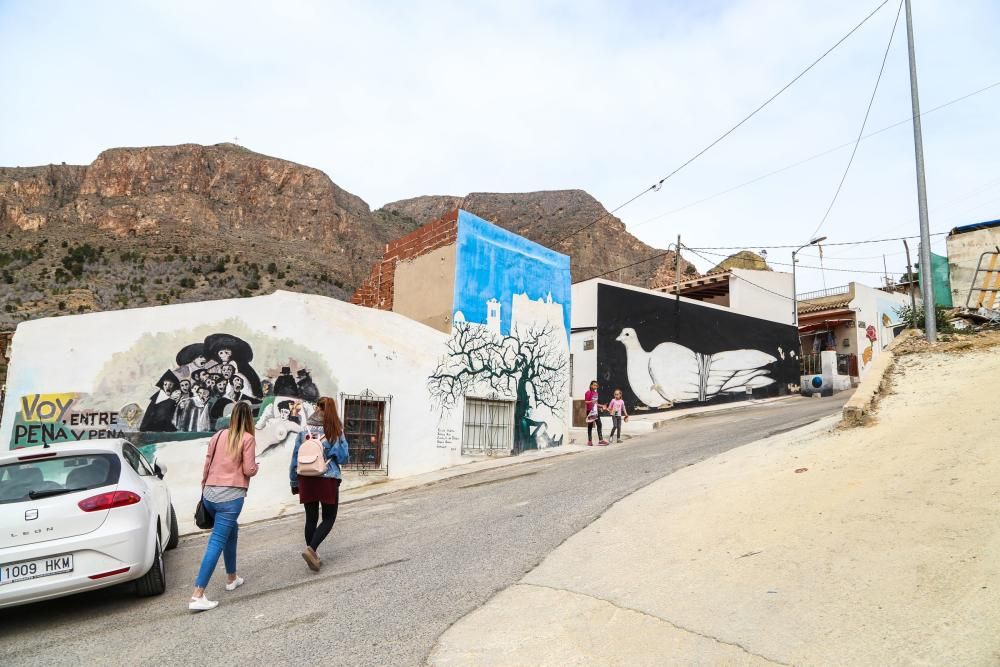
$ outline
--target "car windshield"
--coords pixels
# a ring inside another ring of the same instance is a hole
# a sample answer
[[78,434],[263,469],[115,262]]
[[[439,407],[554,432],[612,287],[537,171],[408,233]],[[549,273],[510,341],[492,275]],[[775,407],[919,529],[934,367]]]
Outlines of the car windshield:
[[0,465],[0,504],[24,502],[57,495],[117,484],[121,470],[119,457],[110,453],[94,454],[67,454],[50,458],[16,462]]

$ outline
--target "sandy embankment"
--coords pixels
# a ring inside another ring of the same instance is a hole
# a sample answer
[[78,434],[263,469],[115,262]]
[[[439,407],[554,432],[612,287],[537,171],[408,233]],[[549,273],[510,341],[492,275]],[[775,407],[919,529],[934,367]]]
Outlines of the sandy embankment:
[[430,663],[491,665],[656,664],[998,664],[1000,657],[1000,431],[995,384],[1000,375],[1000,348],[963,353],[907,355],[898,360],[892,395],[884,399],[874,424],[865,428],[795,432],[742,447],[673,474],[621,501],[591,526],[567,541],[524,579],[454,626],[442,637]]

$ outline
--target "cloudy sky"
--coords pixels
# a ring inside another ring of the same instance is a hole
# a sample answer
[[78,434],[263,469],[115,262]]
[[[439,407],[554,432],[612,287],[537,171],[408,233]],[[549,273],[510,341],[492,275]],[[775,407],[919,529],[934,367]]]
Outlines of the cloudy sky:
[[[767,99],[877,7],[881,0],[713,0],[498,2],[293,2],[76,2],[0,0],[0,53],[4,102],[0,106],[0,165],[87,164],[105,147],[237,141],[248,148],[319,168],[373,206],[416,195],[581,188],[612,209],[675,169]],[[735,246],[769,250],[768,260],[788,263],[790,252],[775,245],[806,242],[824,216],[851,152],[849,145],[745,186],[733,188],[854,140],[860,128],[899,5],[889,0],[866,25],[761,113],[665,184],[618,212],[634,234],[660,248],[680,235],[690,247]],[[924,117],[931,231],[1000,217],[1000,85]],[[994,0],[913,0],[923,112],[1000,81],[1000,5]],[[819,233],[831,243],[918,234],[911,125],[907,122],[862,141],[837,203]],[[879,284],[884,252],[891,273],[904,270],[903,247],[897,242],[824,249],[826,271],[800,268],[800,291],[842,284],[852,279]],[[907,119],[910,114],[905,32],[901,18],[868,124],[868,133]],[[804,266],[820,265],[815,252],[801,259]],[[704,270],[717,256],[703,258],[690,257]]]

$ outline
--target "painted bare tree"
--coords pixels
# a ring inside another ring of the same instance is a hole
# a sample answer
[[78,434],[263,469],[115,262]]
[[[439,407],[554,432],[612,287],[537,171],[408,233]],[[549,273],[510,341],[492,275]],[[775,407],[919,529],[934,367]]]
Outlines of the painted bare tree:
[[451,409],[468,392],[489,392],[515,399],[514,423],[516,428],[517,450],[529,449],[538,447],[537,438],[544,422],[530,419],[531,410],[541,406],[547,407],[556,415],[561,415],[564,407],[569,362],[557,344],[559,334],[551,324],[514,327],[509,335],[501,335],[479,324],[461,322],[456,324],[453,335],[446,345],[446,350],[427,384],[431,396],[443,409]]

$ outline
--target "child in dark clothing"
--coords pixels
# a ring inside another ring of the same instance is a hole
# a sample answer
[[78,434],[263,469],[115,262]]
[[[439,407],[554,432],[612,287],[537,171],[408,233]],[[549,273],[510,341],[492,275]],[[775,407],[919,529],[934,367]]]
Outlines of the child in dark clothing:
[[600,416],[600,410],[607,410],[606,406],[599,404],[598,382],[595,380],[590,383],[590,388],[585,395],[585,401],[587,416],[588,439],[587,446],[593,446],[592,435],[593,429],[596,424],[599,441],[598,446],[605,446],[609,444],[603,437]]

